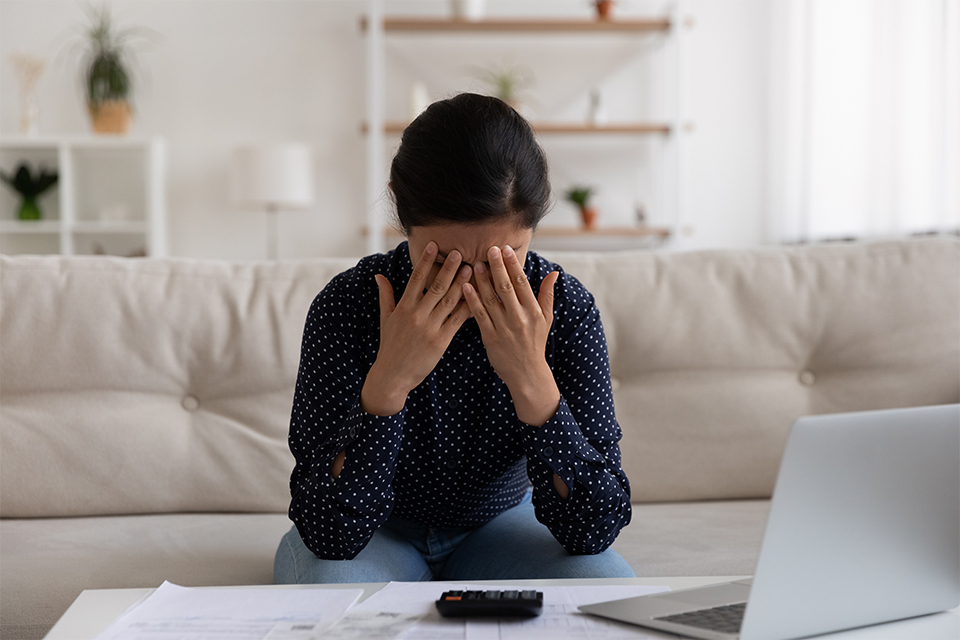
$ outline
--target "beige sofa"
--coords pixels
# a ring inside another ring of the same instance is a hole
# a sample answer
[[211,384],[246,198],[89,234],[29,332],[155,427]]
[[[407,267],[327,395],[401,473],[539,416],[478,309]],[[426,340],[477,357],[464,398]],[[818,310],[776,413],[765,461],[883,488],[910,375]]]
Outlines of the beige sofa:
[[[288,475],[293,463],[285,443],[304,315],[313,297],[333,275],[355,262],[342,259],[248,264],[187,260],[132,260],[101,258],[2,257],[0,266],[0,637],[41,637],[82,589],[155,586],[165,579],[185,585],[270,583],[275,546],[287,527]],[[752,571],[788,426],[801,414],[960,402],[960,240],[933,239],[766,250],[664,254],[641,253],[552,255],[596,294],[607,330],[624,461],[637,503],[633,521],[614,545],[641,575],[747,574]]]

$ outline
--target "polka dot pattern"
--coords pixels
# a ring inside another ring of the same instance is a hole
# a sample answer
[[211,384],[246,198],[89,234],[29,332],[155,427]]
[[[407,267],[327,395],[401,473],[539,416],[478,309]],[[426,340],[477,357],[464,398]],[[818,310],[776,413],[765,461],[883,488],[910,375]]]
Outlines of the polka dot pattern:
[[[376,358],[379,345],[379,303],[374,274],[384,274],[392,284],[399,301],[412,271],[406,242],[393,251],[363,258],[357,266],[335,277],[313,301],[306,320],[288,442],[297,462],[291,477],[290,515],[308,548],[325,560],[354,558],[391,514],[429,526],[477,527],[519,503],[531,483],[536,516],[571,554],[593,554],[605,550],[631,518],[629,483],[620,466],[620,430],[615,417],[606,344],[600,316],[592,295],[573,277],[531,251],[524,269],[536,294],[543,278],[553,270],[562,272],[555,287],[554,321],[545,353],[562,395],[557,414],[539,429],[519,422],[508,389],[489,364],[478,326],[471,318],[461,327],[433,372],[409,394],[404,409],[394,416],[374,416],[361,411],[358,401],[365,377]],[[343,470],[336,480],[330,474],[331,464],[340,451],[347,451]],[[560,498],[552,482],[556,473],[571,490],[567,499]]]

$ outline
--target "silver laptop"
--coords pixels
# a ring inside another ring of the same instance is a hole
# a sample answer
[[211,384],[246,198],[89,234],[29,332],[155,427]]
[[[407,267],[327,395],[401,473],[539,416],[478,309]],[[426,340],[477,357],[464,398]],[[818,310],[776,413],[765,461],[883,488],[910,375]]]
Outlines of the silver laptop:
[[579,607],[585,613],[706,640],[737,639],[787,640],[948,610],[960,604],[960,405],[939,406],[815,416],[798,419],[791,430],[779,473],[754,579]]

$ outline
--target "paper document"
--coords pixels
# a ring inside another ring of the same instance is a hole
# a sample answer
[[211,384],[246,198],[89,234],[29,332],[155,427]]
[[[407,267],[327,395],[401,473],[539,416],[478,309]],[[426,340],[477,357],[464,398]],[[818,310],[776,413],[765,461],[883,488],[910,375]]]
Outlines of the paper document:
[[[656,586],[616,585],[590,586],[558,586],[536,587],[544,596],[544,612],[536,618],[512,619],[461,619],[440,617],[434,602],[447,590],[515,590],[517,586],[477,585],[438,582],[402,583],[392,582],[357,606],[352,611],[389,612],[420,616],[420,621],[407,631],[397,636],[402,640],[554,640],[569,638],[592,640],[635,640],[639,638],[663,638],[661,634],[645,632],[642,628],[628,626],[581,614],[576,608],[582,605],[667,591],[667,587]],[[329,631],[335,635],[338,625]]]
[[363,593],[362,589],[310,589],[204,588],[188,588],[165,582],[158,589],[122,615],[98,636],[96,640],[190,640],[215,637],[219,640],[308,640],[317,636],[341,618]]
[[326,630],[323,635],[323,640],[392,640],[401,635],[420,620],[420,616],[412,614],[381,612],[362,610],[351,610],[332,627]]

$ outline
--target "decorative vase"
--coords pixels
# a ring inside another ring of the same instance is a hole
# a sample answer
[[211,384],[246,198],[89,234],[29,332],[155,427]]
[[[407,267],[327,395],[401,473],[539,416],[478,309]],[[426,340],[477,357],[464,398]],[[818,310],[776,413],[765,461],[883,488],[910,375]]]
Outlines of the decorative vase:
[[588,206],[580,209],[581,216],[584,228],[589,230],[594,228],[598,215],[598,211],[593,207]]
[[39,117],[40,111],[36,96],[36,86],[46,65],[46,60],[23,53],[13,52],[10,57],[15,69],[19,83],[21,112],[20,125],[20,133],[28,137],[35,137],[39,135]]
[[128,102],[121,100],[108,100],[97,105],[87,104],[92,120],[94,131],[98,133],[123,134],[128,133],[131,116],[131,110]]
[[18,212],[18,220],[40,220],[42,216],[35,197],[24,197]]
[[614,3],[613,0],[596,0],[595,4],[597,11],[598,18],[602,20],[610,19],[612,7]]
[[588,124],[595,126],[606,124],[607,120],[606,111],[602,105],[600,89],[595,89],[590,92],[589,105],[587,119]]

